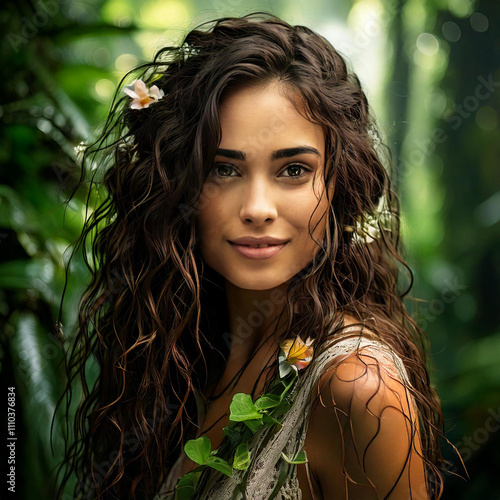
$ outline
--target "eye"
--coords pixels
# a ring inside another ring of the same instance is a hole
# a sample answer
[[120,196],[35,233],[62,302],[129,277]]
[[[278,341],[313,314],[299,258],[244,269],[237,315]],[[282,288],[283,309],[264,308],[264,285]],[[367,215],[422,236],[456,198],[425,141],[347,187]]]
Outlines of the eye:
[[[292,175],[284,176],[292,179],[296,179],[301,178],[307,175],[307,173],[311,172],[312,171],[304,166],[304,165],[296,163],[297,164],[292,164],[287,166],[284,170],[283,172],[288,171],[292,173]],[[302,173],[298,173],[301,169],[306,171]]]
[[[215,164],[210,172],[210,174],[218,179],[228,179],[236,176],[230,174],[237,171],[235,169],[231,164],[219,163],[220,164]],[[284,172],[288,171],[290,175],[285,175],[284,178],[296,179],[300,179],[304,177],[309,173],[313,171],[312,170],[299,163],[289,165],[282,171]]]
[[[226,179],[234,176],[229,175],[225,175],[229,172],[234,171],[234,167],[228,164],[219,163],[221,164],[219,164],[214,165],[214,166],[210,172],[211,174],[212,175],[219,179]],[[220,172],[224,172],[221,176]]]

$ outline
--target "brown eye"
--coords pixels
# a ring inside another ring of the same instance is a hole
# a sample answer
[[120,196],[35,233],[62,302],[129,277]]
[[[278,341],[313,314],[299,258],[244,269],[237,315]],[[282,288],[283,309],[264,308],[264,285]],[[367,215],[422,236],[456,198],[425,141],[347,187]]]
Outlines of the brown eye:
[[212,169],[210,173],[214,176],[219,179],[224,179],[229,178],[234,176],[231,175],[225,175],[232,172],[230,171],[234,171],[234,167],[230,165],[226,164],[216,164]]
[[[311,170],[300,164],[293,164],[287,166],[283,172],[287,171],[291,174],[284,177],[286,177],[295,179],[297,178],[301,178],[307,175],[308,172],[311,172]],[[300,172],[302,170],[306,172],[300,173]]]

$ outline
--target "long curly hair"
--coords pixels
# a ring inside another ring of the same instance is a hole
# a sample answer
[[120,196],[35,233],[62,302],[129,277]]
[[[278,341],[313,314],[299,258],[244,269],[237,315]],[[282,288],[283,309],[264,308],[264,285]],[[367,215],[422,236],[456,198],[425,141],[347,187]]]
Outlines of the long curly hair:
[[[58,495],[73,473],[78,477],[74,498],[152,498],[179,454],[184,439],[194,431],[196,409],[195,392],[204,393],[222,374],[231,342],[223,278],[205,265],[200,257],[195,224],[202,189],[221,139],[219,104],[226,90],[237,83],[264,83],[280,81],[308,119],[324,127],[326,144],[325,183],[334,187],[334,194],[329,203],[326,235],[313,261],[290,280],[283,309],[289,315],[286,336],[312,337],[319,348],[342,331],[347,313],[392,347],[404,362],[419,413],[423,458],[426,464],[428,489],[436,499],[441,496],[443,480],[440,473],[443,462],[438,441],[443,429],[439,399],[431,386],[426,365],[427,336],[407,312],[403,302],[413,284],[413,273],[404,260],[400,231],[399,201],[391,185],[390,156],[381,141],[359,80],[327,40],[304,26],[293,26],[267,13],[255,13],[239,18],[228,17],[202,24],[189,32],[179,46],[162,47],[151,61],[125,74],[114,97],[108,117],[99,139],[85,149],[79,186],[84,182],[86,160],[95,155],[90,188],[101,183],[107,193],[88,218],[71,256],[80,249],[92,278],[79,303],[77,331],[66,353],[67,385],[64,393],[68,418],[73,383],[79,376],[84,394],[73,422],[74,441],[67,447],[58,474],[65,468]],[[130,109],[130,97],[119,98],[123,82],[133,73],[148,85],[156,85],[164,91],[164,98],[141,110]],[[84,368],[90,359],[96,363],[100,374],[89,389]],[[401,272],[407,272],[409,286],[401,290]]]

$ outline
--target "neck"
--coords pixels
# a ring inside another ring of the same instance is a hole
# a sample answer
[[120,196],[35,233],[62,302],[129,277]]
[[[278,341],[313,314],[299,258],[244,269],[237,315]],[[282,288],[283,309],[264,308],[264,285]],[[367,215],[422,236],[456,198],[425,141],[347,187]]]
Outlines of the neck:
[[226,290],[231,336],[230,358],[235,359],[246,360],[264,345],[264,350],[277,347],[277,342],[273,333],[274,329],[279,338],[285,331],[288,319],[286,311],[286,283],[268,290],[253,290],[241,289],[226,280]]

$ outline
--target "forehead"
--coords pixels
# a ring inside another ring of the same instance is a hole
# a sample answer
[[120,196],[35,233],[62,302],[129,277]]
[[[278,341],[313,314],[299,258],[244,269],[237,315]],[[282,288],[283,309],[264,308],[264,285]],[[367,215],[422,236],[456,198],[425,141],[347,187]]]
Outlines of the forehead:
[[263,150],[284,148],[299,145],[307,145],[315,147],[324,157],[324,134],[321,126],[311,122],[302,115],[287,95],[283,84],[273,83],[258,85],[242,85],[229,89],[224,96],[220,105],[220,117],[222,132],[221,147],[244,150]]

